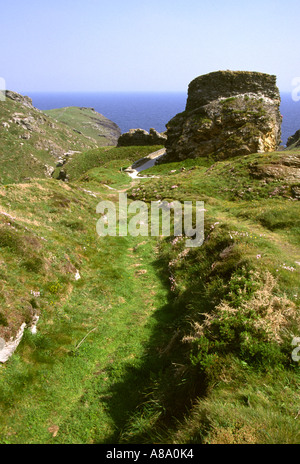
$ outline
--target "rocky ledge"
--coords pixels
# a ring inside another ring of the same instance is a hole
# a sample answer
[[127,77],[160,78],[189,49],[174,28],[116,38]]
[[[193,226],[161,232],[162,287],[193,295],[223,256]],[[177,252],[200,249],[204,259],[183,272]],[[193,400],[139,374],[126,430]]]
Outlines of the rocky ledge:
[[24,96],[15,92],[8,90],[6,92],[6,97],[12,100],[16,101],[24,106],[29,107],[27,108],[33,109],[37,111],[40,111],[35,108],[34,107],[32,103],[32,99],[27,96]]
[[175,116],[167,125],[167,140],[166,145],[167,153],[165,160],[169,161],[208,156],[218,159],[222,159],[254,153],[270,152],[277,149],[281,141],[281,124],[282,118],[279,110],[280,104],[280,94],[276,84],[276,76],[254,72],[230,71],[219,71],[195,78],[189,85],[187,102],[185,111]]

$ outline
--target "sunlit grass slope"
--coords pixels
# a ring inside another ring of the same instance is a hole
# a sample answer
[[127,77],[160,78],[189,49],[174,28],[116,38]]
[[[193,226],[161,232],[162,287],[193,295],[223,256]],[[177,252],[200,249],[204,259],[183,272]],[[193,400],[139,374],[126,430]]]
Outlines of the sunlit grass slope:
[[[40,315],[36,335],[26,329],[24,337],[13,357],[0,368],[1,427],[0,442],[8,443],[299,443],[299,364],[292,359],[292,339],[300,337],[299,316],[299,169],[299,152],[295,151],[251,155],[247,157],[217,162],[208,159],[188,160],[179,163],[161,164],[146,172],[159,177],[132,180],[121,170],[151,151],[148,146],[124,148],[102,148],[81,154],[65,165],[70,181],[66,183],[52,179],[2,186],[0,192],[0,235],[0,274],[1,336],[14,332],[22,321],[29,321],[34,312]],[[118,204],[118,192],[126,190],[131,200],[205,201],[205,242],[200,248],[186,249],[184,237],[98,237],[96,230],[96,204],[104,198]]]

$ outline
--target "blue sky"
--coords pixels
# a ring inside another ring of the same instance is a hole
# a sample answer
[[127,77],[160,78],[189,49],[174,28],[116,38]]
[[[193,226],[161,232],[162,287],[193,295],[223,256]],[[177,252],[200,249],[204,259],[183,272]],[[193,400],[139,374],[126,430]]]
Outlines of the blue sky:
[[153,0],[146,2],[135,0],[21,0],[0,1],[1,10],[0,38],[2,46],[0,56],[0,77],[5,78],[7,88],[20,92],[32,91],[186,91],[190,81],[197,76],[221,69],[259,71],[277,75],[277,82],[281,91],[291,91],[291,80],[300,75],[299,10],[299,0]]

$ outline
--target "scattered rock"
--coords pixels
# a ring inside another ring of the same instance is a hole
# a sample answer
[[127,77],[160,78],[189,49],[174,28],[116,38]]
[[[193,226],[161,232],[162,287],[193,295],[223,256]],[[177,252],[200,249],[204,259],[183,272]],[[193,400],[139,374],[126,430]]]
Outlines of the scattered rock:
[[292,189],[292,194],[293,198],[298,199],[296,200],[300,200],[300,186],[292,186],[291,191]]
[[51,177],[55,169],[51,166],[47,165],[43,166],[45,167],[45,173],[47,177]]
[[36,334],[37,332],[37,324],[39,320],[39,316],[37,315],[36,314],[33,318],[30,328],[30,330],[32,334]]

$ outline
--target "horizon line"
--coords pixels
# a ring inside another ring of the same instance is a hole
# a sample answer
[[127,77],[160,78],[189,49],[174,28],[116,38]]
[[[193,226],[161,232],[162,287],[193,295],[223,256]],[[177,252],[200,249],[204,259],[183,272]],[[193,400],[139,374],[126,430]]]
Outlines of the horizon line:
[[[21,93],[23,94],[28,93],[187,93],[187,90],[20,90],[18,91],[12,90],[10,91]],[[11,89],[6,89],[9,90]]]
[[[188,93],[188,89],[184,90],[21,90],[15,91],[17,90],[6,89],[23,95],[31,93],[42,93],[57,94],[62,93],[66,94],[67,93],[71,94],[80,93],[123,93],[161,93]],[[291,93],[291,90],[281,89],[279,88],[280,93]]]

